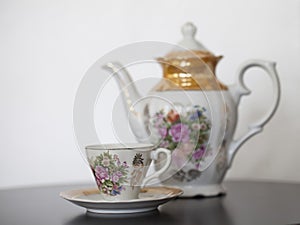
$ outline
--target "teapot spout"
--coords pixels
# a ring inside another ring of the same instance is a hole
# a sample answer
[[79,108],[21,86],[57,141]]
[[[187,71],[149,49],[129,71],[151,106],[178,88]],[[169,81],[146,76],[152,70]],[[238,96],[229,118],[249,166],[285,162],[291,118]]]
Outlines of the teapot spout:
[[141,96],[138,92],[134,83],[133,82],[131,77],[127,70],[120,63],[116,62],[110,62],[105,65],[102,68],[112,73],[112,74],[116,81],[118,85],[120,90],[123,91],[123,99],[125,104],[126,102],[126,108],[128,108],[128,110],[133,110],[131,109],[133,102],[134,102],[141,98]]
[[110,62],[102,66],[102,68],[110,72],[115,79],[121,92],[125,109],[127,113],[128,118],[131,129],[136,139],[140,142],[148,142],[149,132],[146,128],[145,124],[146,124],[149,117],[148,106],[138,102],[142,98],[137,89],[130,75],[123,65],[117,62]]

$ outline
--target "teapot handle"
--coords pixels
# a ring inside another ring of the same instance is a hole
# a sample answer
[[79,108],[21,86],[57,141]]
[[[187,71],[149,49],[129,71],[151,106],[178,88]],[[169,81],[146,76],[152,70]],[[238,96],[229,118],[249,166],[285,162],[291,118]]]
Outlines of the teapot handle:
[[248,126],[248,132],[241,137],[237,140],[233,140],[230,145],[228,151],[228,167],[230,167],[232,163],[234,157],[240,147],[250,138],[256,134],[261,132],[265,124],[271,119],[278,107],[280,98],[280,84],[276,69],[275,70],[276,63],[268,61],[260,60],[249,60],[241,65],[238,71],[237,76],[237,83],[230,87],[230,91],[235,102],[237,106],[241,96],[250,94],[252,92],[244,85],[244,76],[246,71],[252,67],[258,67],[264,70],[271,78],[273,86],[273,97],[272,104],[270,109],[259,121]]

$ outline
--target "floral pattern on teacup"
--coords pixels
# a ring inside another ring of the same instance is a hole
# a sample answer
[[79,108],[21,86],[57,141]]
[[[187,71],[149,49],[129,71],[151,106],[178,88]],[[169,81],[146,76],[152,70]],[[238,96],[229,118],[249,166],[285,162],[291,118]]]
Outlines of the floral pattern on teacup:
[[113,196],[120,195],[122,190],[125,190],[124,184],[129,182],[127,176],[129,172],[129,167],[126,161],[121,162],[117,154],[111,154],[107,151],[98,156],[93,160],[89,160],[93,163],[90,162],[92,171],[93,171],[98,187],[101,193]]

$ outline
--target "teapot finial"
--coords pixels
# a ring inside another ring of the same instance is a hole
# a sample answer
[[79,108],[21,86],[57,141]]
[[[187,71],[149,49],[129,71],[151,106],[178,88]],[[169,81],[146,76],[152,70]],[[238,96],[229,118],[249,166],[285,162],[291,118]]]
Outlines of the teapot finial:
[[178,43],[179,45],[180,46],[187,49],[192,50],[208,51],[202,44],[195,39],[195,35],[197,30],[197,28],[193,23],[189,22],[188,22],[183,25],[181,30],[183,35],[183,40]]
[[185,38],[189,37],[190,38],[194,38],[197,30],[196,26],[191,22],[188,22],[184,24],[181,30],[184,37]]

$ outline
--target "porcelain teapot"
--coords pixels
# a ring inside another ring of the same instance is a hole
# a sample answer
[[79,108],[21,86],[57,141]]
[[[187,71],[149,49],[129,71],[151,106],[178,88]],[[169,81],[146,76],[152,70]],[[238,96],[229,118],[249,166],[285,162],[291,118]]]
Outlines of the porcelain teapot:
[[[222,182],[227,171],[230,167],[235,155],[244,142],[262,130],[264,126],[272,117],[278,106],[280,95],[280,85],[274,62],[259,60],[251,60],[242,64],[237,71],[237,82],[233,85],[226,85],[220,82],[214,74],[216,66],[222,56],[216,56],[205,48],[202,44],[195,39],[196,27],[191,23],[186,23],[182,28],[183,40],[178,44],[182,49],[172,51],[163,57],[157,58],[157,62],[161,64],[164,76],[146,97],[140,96],[131,77],[123,65],[114,61],[102,66],[113,74],[122,91],[124,103],[132,130],[139,142],[149,142],[168,149],[172,150],[172,164],[167,172],[159,178],[162,185],[181,187],[184,192],[183,197],[202,196],[212,196],[225,193]],[[234,140],[234,136],[238,115],[238,107],[241,96],[250,94],[250,90],[245,86],[243,78],[246,71],[253,67],[258,67],[264,70],[272,79],[274,94],[270,111],[257,123],[249,125],[249,131],[238,139]],[[156,171],[163,166],[164,160],[162,155],[155,162]]]

